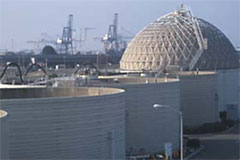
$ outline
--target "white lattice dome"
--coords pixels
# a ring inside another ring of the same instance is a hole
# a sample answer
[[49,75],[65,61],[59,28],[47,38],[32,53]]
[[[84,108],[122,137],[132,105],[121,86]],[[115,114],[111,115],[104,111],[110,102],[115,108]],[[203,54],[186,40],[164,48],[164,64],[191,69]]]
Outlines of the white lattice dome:
[[161,72],[165,70],[194,70],[197,68],[201,70],[230,69],[239,67],[238,60],[238,56],[232,44],[221,31],[209,23],[201,19],[193,17],[190,9],[182,5],[179,9],[161,17],[141,30],[130,43],[123,55],[120,64],[121,71],[134,71],[138,72],[143,70],[147,70],[157,72]]

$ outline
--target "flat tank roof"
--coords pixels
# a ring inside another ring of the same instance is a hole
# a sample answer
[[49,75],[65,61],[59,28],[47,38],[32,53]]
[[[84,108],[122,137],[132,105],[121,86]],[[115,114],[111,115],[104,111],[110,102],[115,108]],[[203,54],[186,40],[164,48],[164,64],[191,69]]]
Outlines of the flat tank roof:
[[80,97],[99,96],[104,95],[115,94],[124,92],[124,90],[122,89],[110,88],[90,87],[82,87],[78,88],[4,88],[0,90],[0,98],[3,99],[17,99],[36,98],[54,98],[73,97]]

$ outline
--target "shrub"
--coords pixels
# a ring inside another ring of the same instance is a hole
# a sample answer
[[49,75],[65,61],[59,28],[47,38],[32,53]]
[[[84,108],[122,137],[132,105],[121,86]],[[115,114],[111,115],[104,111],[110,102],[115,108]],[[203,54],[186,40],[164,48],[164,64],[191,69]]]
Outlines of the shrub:
[[200,143],[199,139],[192,139],[188,141],[186,145],[191,148],[192,148],[196,149],[200,147]]
[[229,127],[233,126],[234,125],[234,121],[232,120],[225,120],[223,123]]
[[225,130],[234,125],[234,121],[230,120],[225,120],[221,122],[210,123],[206,123],[198,127],[185,127],[184,130],[184,134],[197,134],[208,133],[212,133],[221,131]]
[[227,112],[225,111],[221,111],[223,112],[219,112],[219,116],[222,122],[226,120],[227,118]]

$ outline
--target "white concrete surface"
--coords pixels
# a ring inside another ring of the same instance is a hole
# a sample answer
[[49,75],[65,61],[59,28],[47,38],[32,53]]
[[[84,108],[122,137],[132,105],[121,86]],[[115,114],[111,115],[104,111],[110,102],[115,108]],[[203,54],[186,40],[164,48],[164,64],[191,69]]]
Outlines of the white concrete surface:
[[[113,76],[112,81],[117,78],[118,83],[109,82],[97,85],[121,88],[126,89],[126,149],[127,155],[142,154],[141,150],[147,153],[158,153],[164,150],[164,143],[168,142],[172,143],[173,151],[176,151],[179,147],[179,143],[180,139],[179,132],[180,134],[179,127],[180,123],[178,114],[166,108],[161,108],[157,109],[153,108],[153,104],[159,104],[168,105],[177,109],[180,109],[180,94],[179,81],[176,79],[168,79],[165,83],[165,79],[159,78],[133,77]],[[109,77],[100,77],[103,79],[112,79]]]
[[[91,89],[87,88],[73,88],[67,89],[59,88],[55,89],[1,89],[1,95],[5,95],[5,99],[1,99],[1,107],[11,115],[9,118],[9,155],[11,159],[125,159],[125,121],[124,104],[125,102],[123,90],[115,89],[95,88]],[[38,94],[45,94],[41,96]]]
[[179,74],[180,80],[180,95],[181,107],[183,111],[183,122],[185,126],[189,126],[194,127],[201,125],[205,123],[210,123],[218,121],[218,97],[217,93],[218,93],[217,87],[218,83],[217,78],[217,74],[213,72],[209,72],[203,73],[205,72],[201,72],[197,75],[198,74],[187,74],[183,72]]
[[[237,116],[240,120],[239,97],[239,85],[240,81],[239,74],[240,73],[239,69],[234,69],[236,70],[222,70],[217,72],[218,74],[218,86],[219,104],[219,111],[228,111],[229,115],[229,119],[230,118],[236,119]],[[235,116],[233,113],[232,115],[230,110],[233,110],[236,114]]]
[[1,160],[8,159],[9,157],[9,156],[8,149],[9,151],[8,144],[8,116],[7,112],[6,112],[2,110],[0,110],[0,158]]

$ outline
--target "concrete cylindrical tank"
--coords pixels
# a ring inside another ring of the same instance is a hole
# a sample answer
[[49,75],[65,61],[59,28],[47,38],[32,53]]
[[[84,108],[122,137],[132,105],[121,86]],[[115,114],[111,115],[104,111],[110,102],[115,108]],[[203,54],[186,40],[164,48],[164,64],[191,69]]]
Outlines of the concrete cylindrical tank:
[[167,105],[176,109],[180,111],[180,96],[179,81],[176,79],[152,78],[149,77],[113,76],[99,78],[103,83],[97,82],[99,83],[94,85],[109,86],[119,88],[123,88],[126,92],[126,151],[128,156],[134,155],[149,154],[153,154],[163,152],[165,143],[171,143],[173,151],[177,151],[179,148],[179,142],[180,138],[179,131],[179,115],[170,109],[164,108],[155,109],[153,106],[155,104]]
[[0,158],[1,160],[6,159],[10,158],[9,157],[8,152],[8,119],[7,121],[8,117],[8,116],[7,112],[6,112],[2,110],[0,110]]
[[9,143],[10,152],[9,154],[11,159],[115,159],[125,159],[125,134],[124,91],[120,89],[100,88],[24,88],[22,89],[1,89],[1,107],[11,115],[9,118]]

